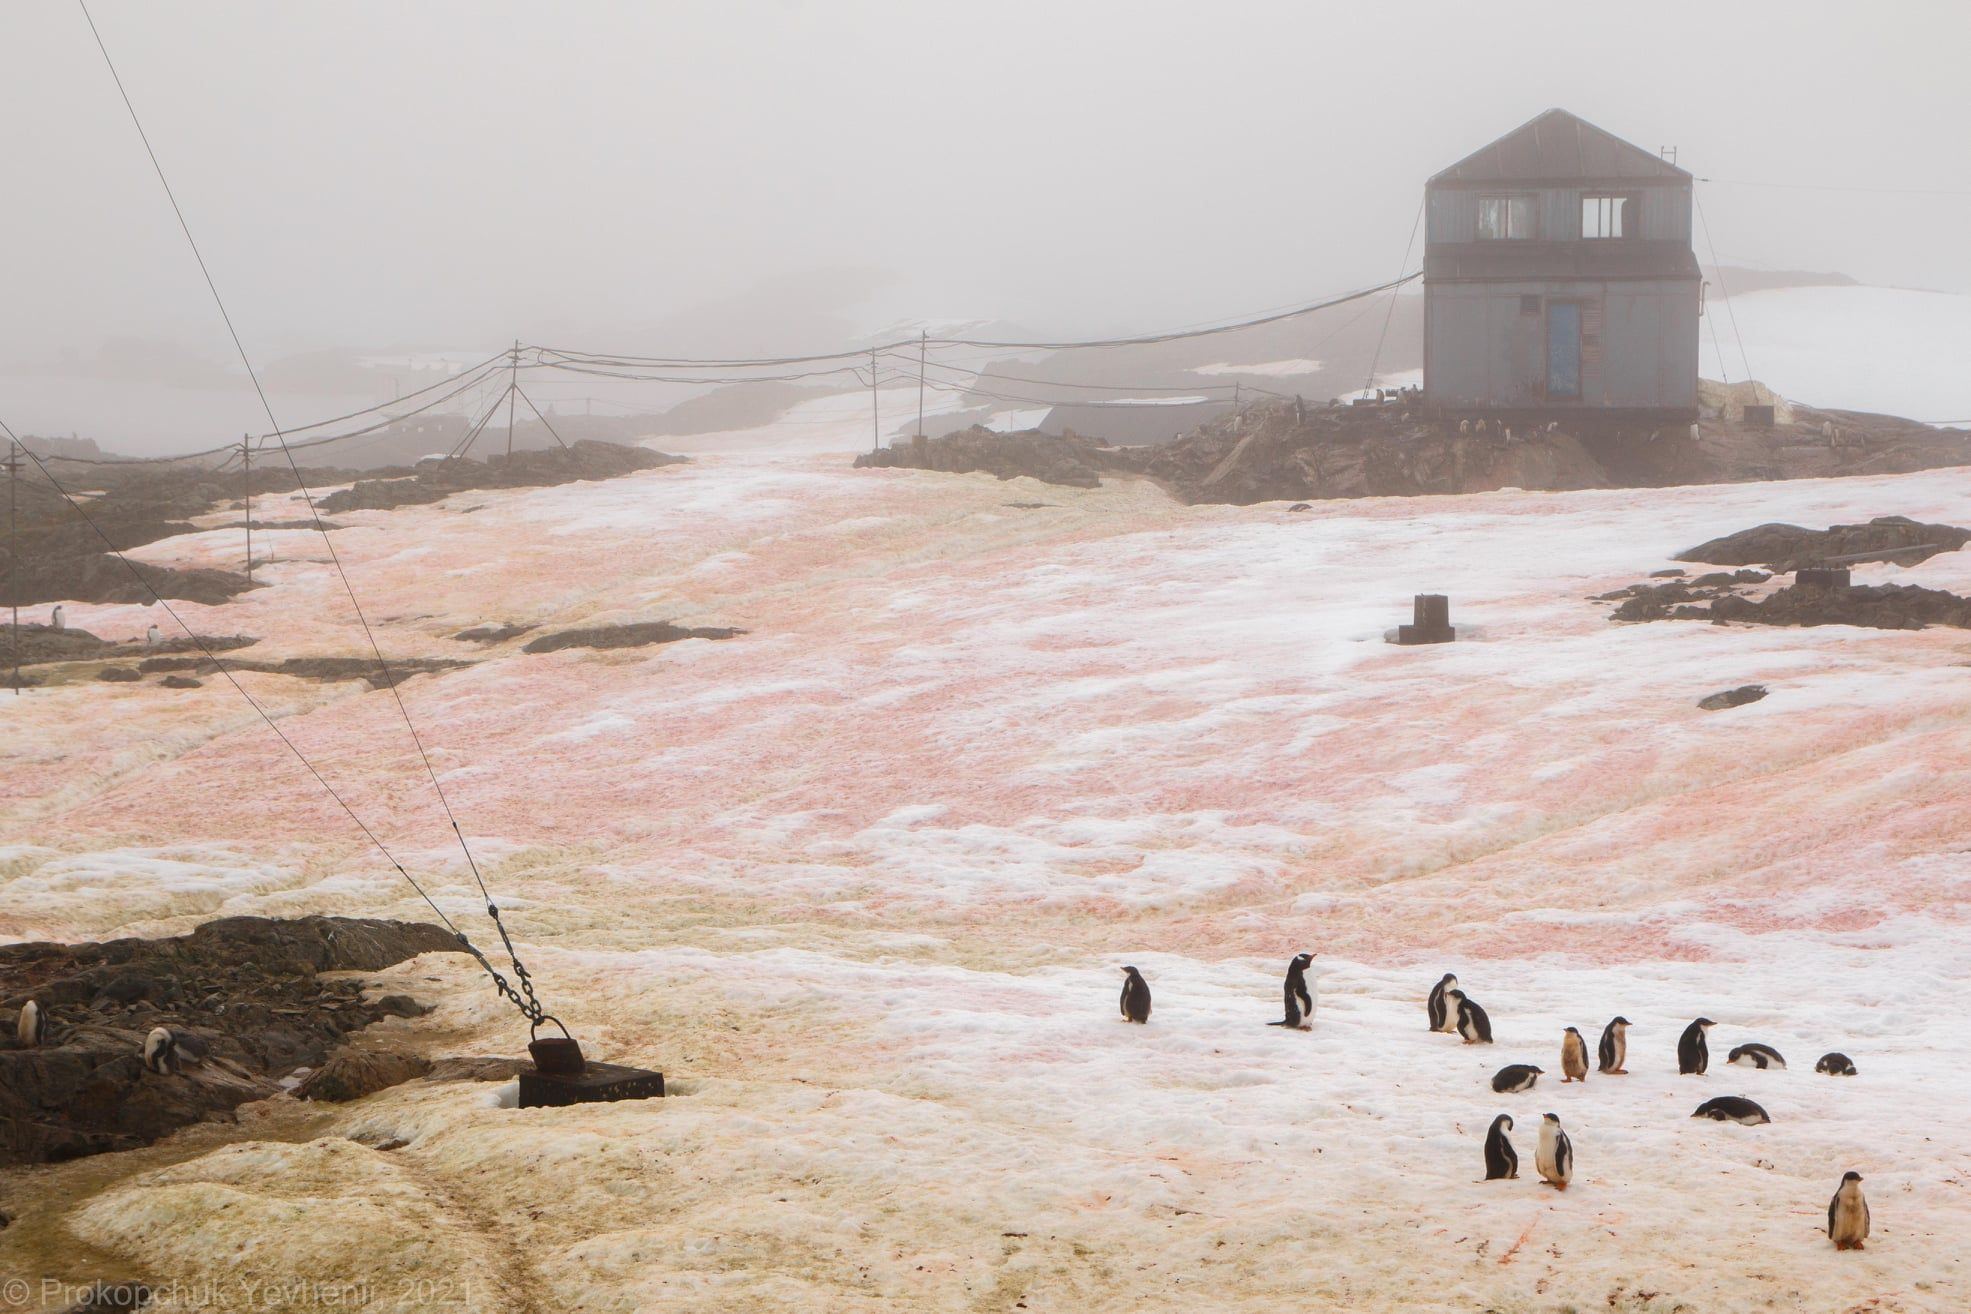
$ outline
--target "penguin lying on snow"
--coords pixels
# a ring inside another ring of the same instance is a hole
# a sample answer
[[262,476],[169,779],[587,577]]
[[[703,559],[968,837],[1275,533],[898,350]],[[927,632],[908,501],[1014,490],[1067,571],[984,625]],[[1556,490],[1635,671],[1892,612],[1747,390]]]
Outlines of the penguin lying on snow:
[[1584,1040],[1576,1028],[1570,1026],[1565,1029],[1562,1051],[1563,1084],[1575,1081],[1585,1082],[1587,1071],[1587,1058]]
[[209,1055],[210,1049],[207,1041],[193,1033],[159,1026],[153,1029],[146,1038],[142,1051],[142,1061],[148,1070],[161,1074],[177,1074],[185,1065],[200,1066]]
[[1484,1148],[1486,1172],[1485,1181],[1517,1178],[1518,1157],[1506,1134],[1514,1127],[1513,1119],[1508,1114],[1500,1114],[1493,1120],[1486,1137]]
[[1842,1075],[1851,1076],[1856,1075],[1856,1069],[1851,1059],[1842,1052],[1829,1052],[1816,1061],[1815,1072],[1831,1075]]
[[1455,1007],[1456,1030],[1467,1044],[1493,1044],[1493,1039],[1488,1016],[1482,1007],[1458,990],[1449,990],[1446,997]]
[[1728,1064],[1764,1069],[1784,1070],[1787,1064],[1778,1051],[1765,1044],[1754,1042],[1737,1046],[1731,1050],[1728,1056]]
[[1427,1011],[1430,1030],[1434,1032],[1447,1032],[1455,1030],[1455,1009],[1447,997],[1450,992],[1458,989],[1458,981],[1454,974],[1446,973],[1430,991],[1427,1001]]
[[1532,1089],[1544,1070],[1536,1066],[1523,1064],[1512,1064],[1502,1068],[1491,1078],[1491,1087],[1495,1093],[1518,1093]]
[[1703,1075],[1708,1067],[1708,1045],[1705,1033],[1716,1024],[1708,1018],[1700,1017],[1692,1022],[1681,1035],[1678,1044],[1679,1074],[1684,1075]]
[[1838,1250],[1861,1249],[1870,1229],[1870,1213],[1860,1185],[1862,1180],[1858,1173],[1849,1170],[1844,1176],[1829,1204],[1827,1234]]
[[1707,1118],[1718,1121],[1730,1121],[1750,1126],[1763,1125],[1771,1122],[1770,1116],[1759,1104],[1747,1098],[1736,1096],[1720,1096],[1706,1101],[1697,1108],[1691,1116],[1695,1118]]
[[16,1041],[21,1048],[36,1048],[42,1044],[44,1032],[44,1023],[38,1004],[31,999],[24,1002],[19,1011],[16,1022]]
[[1556,1114],[1550,1112],[1544,1115],[1536,1156],[1536,1167],[1545,1181],[1556,1189],[1564,1191],[1571,1180],[1573,1165],[1571,1142],[1562,1128]]
[[1126,1021],[1141,1024],[1147,1023],[1151,1010],[1151,994],[1149,988],[1136,967],[1127,966],[1122,969],[1125,979],[1120,998],[1121,1015]]
[[1626,1075],[1626,1030],[1631,1025],[1625,1017],[1617,1016],[1609,1022],[1600,1039],[1598,1050],[1598,1070],[1604,1074]]
[[1284,983],[1284,1020],[1267,1025],[1310,1031],[1313,1012],[1313,1000],[1308,987],[1305,974],[1314,955],[1303,951],[1289,961]]

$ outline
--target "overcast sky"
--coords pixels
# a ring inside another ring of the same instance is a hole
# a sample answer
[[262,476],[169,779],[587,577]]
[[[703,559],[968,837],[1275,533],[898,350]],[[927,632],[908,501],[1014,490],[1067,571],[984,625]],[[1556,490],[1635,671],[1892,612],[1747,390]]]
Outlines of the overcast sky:
[[[690,354],[694,308],[739,297],[760,348],[807,348],[833,311],[868,329],[898,315],[999,317],[1048,333],[1162,328],[1316,297],[1395,275],[1429,174],[1544,109],[1561,105],[1649,149],[1671,144],[1698,175],[1783,186],[1704,185],[1699,196],[1723,261],[1842,271],[1871,282],[1971,292],[1971,77],[1971,4],[1664,4],[970,3],[251,3],[95,0],[91,7],[250,350],[260,360],[320,348],[498,347],[511,339]],[[7,125],[0,249],[6,264],[0,418],[44,433],[124,422],[149,434],[262,427],[194,395],[142,421],[20,366],[83,356],[97,374],[170,372],[171,357],[103,342],[144,338],[223,365],[231,348],[78,8],[60,0],[0,6],[0,110]]]

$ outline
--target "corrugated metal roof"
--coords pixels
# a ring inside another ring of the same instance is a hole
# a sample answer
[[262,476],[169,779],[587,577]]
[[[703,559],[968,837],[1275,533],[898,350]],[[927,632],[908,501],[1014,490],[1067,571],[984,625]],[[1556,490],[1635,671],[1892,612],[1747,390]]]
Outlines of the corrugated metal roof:
[[1563,182],[1629,180],[1690,180],[1691,174],[1557,107],[1544,113],[1432,177],[1429,184]]

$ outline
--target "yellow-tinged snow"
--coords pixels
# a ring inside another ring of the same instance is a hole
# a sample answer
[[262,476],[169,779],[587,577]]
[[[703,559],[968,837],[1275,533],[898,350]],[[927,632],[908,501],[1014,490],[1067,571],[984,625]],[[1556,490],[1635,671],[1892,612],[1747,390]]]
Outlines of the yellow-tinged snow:
[[[1971,473],[1687,489],[1183,509],[1140,481],[1086,491],[903,471],[851,471],[842,457],[772,450],[759,446],[627,479],[338,516],[337,546],[388,655],[484,658],[474,669],[409,681],[402,694],[549,1002],[598,1057],[665,1068],[679,1093],[664,1103],[517,1111],[492,1086],[412,1084],[326,1116],[329,1136],[130,1156],[126,1175],[70,1195],[62,1167],[14,1183],[9,1211],[63,1211],[58,1228],[0,1231],[0,1270],[76,1274],[50,1234],[150,1281],[368,1282],[348,1305],[398,1308],[404,1278],[470,1283],[469,1308],[639,1310],[1850,1308],[1957,1311],[1971,1304],[1962,1032],[1971,768],[1964,633],[1612,625],[1588,596],[1633,581],[1694,542],[1771,519],[1818,525],[1891,513],[1971,525]],[[22,938],[160,934],[245,911],[428,915],[233,690],[212,679],[198,691],[78,683],[0,700],[0,933]],[[245,674],[243,682],[463,927],[492,938],[389,695]],[[183,608],[202,631],[264,635],[254,655],[356,654],[363,640],[316,539],[280,537],[268,587],[223,608]],[[441,1011],[389,1034],[439,1053],[518,1051],[522,1030],[460,962],[430,957],[385,975]],[[532,656],[446,637],[480,623],[579,625],[657,618],[746,629],[731,641]],[[1560,1029],[1594,1035],[1618,1011],[1632,1019],[1630,1076],[1558,1086]],[[1496,1046],[1425,1033],[1422,994],[1448,969],[1492,1012]],[[1877,1228],[1866,1252],[1836,1254],[1817,1229],[1847,1169],[1864,1174]],[[1381,642],[1418,590],[1449,592],[1461,642],[1419,650]],[[1277,1030],[1280,966],[1300,947],[1319,953],[1314,1033]],[[1574,1136],[1578,1180],[1557,1196],[1531,1173],[1539,1113],[1552,1109]],[[1481,1184],[1483,1129],[1497,1111],[1515,1115],[1522,1179]],[[1674,1038],[1699,1013],[1719,1020],[1708,1077],[1675,1077]],[[1773,1113],[1763,1129],[1689,1120],[1702,1099],[1744,1093]],[[238,540],[218,530],[150,546],[150,560],[226,562]],[[1149,1027],[1116,1020],[1120,964],[1142,967],[1158,999]],[[1971,588],[1963,553],[1860,577]],[[71,625],[136,636],[151,610],[69,604]],[[1493,1096],[1486,1077],[1514,1060],[1552,1072],[1531,1095]],[[1729,1047],[1756,1038],[1787,1054],[1785,1073],[1725,1067]],[[1750,681],[1773,689],[1759,704],[1706,714],[1696,699]],[[1859,1078],[1816,1077],[1813,1059],[1834,1048],[1855,1057]]]

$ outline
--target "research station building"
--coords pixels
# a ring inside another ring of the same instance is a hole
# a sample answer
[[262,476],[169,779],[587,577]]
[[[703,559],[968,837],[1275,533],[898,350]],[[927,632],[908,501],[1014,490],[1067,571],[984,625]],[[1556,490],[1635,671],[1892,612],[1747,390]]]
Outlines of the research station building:
[[1424,403],[1439,416],[1495,416],[1507,423],[1547,421],[1655,424],[1696,420],[1701,276],[1692,248],[1692,177],[1688,172],[1561,109],[1554,108],[1431,177],[1426,186]]

